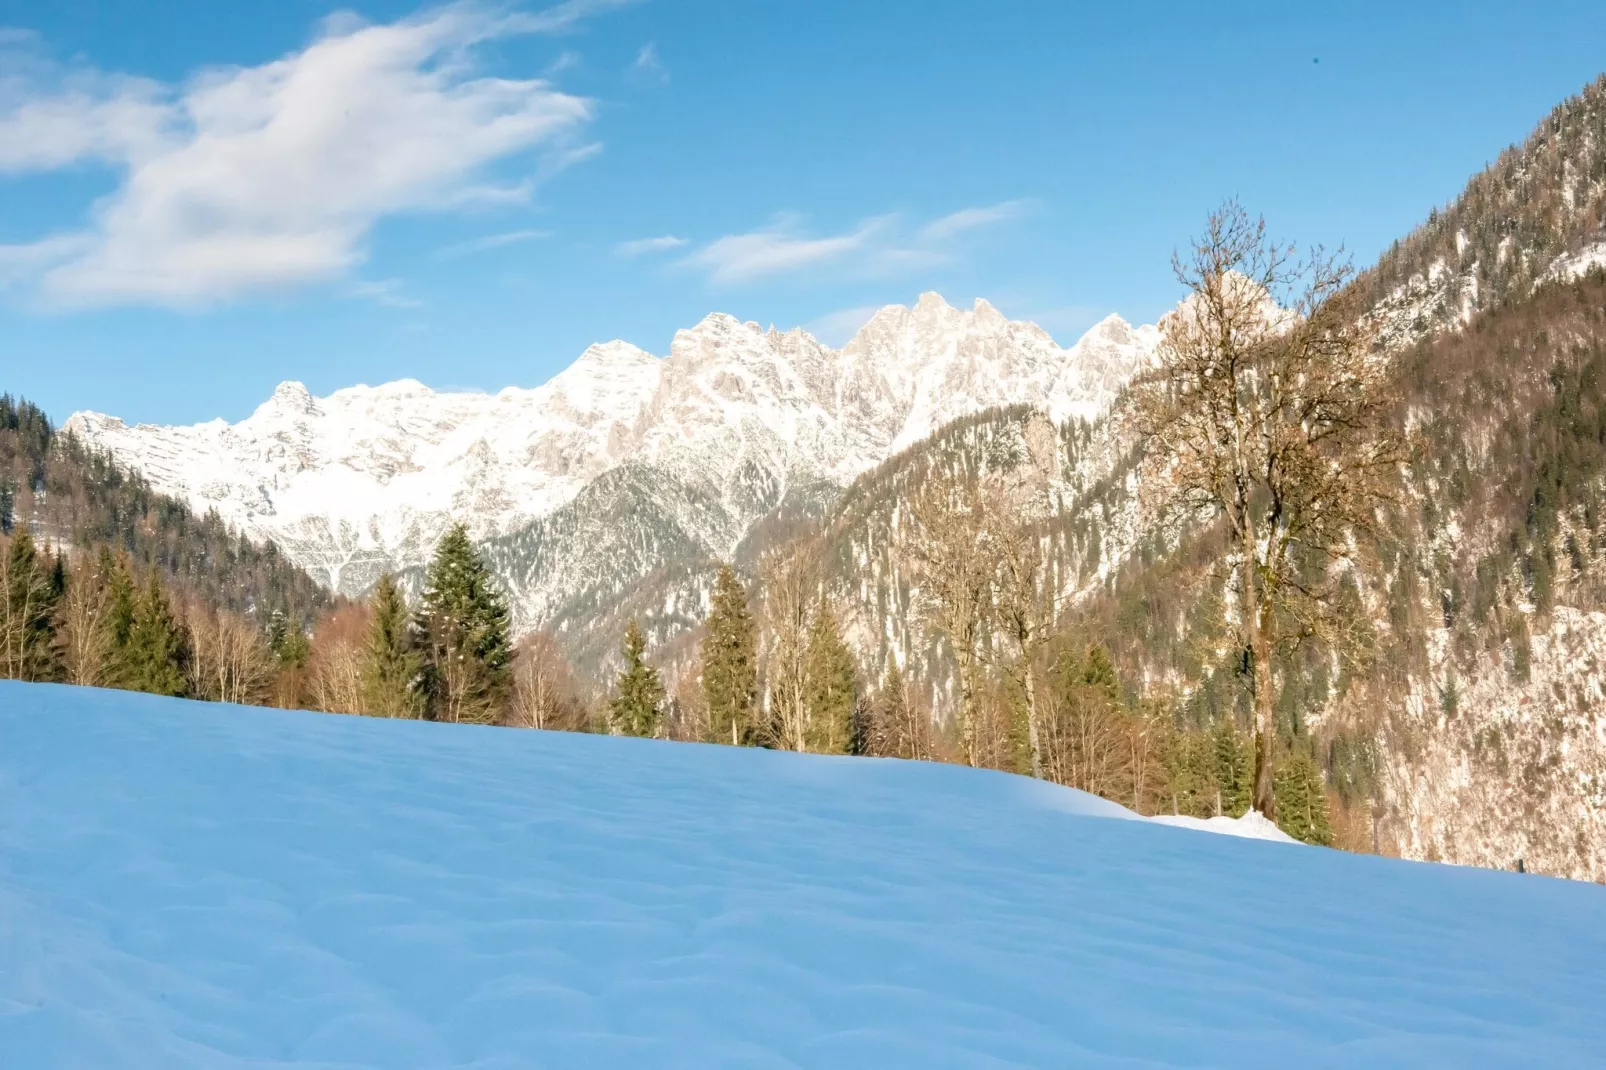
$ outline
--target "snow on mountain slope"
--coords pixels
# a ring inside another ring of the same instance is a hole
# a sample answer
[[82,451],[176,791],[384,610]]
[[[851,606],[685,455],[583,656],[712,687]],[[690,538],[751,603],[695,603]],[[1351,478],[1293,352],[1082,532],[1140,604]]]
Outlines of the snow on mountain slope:
[[780,332],[717,313],[677,335],[663,360],[620,341],[592,347],[572,366],[538,389],[508,388],[495,395],[435,392],[414,381],[349,388],[315,399],[299,383],[285,383],[251,417],[232,425],[220,420],[190,427],[129,426],[114,417],[86,412],[71,416],[65,428],[147,476],[156,488],[221,516],[252,538],[275,540],[295,561],[339,591],[360,592],[384,569],[419,565],[448,522],[463,519],[479,539],[508,535],[554,513],[601,475],[629,461],[686,486],[686,499],[717,499],[711,518],[678,516],[681,525],[706,537],[708,553],[721,554],[795,482],[840,485],[956,416],[1001,404],[1032,402],[1063,416],[1101,412],[1159,338],[1154,327],[1132,328],[1113,316],[1066,350],[1035,325],[1011,322],[982,300],[969,310],[951,308],[936,294],[924,294],[913,308],[885,308],[840,352],[797,330]]
[[1055,785],[957,767],[247,709],[114,692],[0,682],[0,1050],[8,1067],[77,1068],[770,1067],[1509,1067],[1597,1065],[1606,1037],[1597,997],[1606,985],[1606,888],[1530,876],[1408,863],[1104,818],[1120,809]]

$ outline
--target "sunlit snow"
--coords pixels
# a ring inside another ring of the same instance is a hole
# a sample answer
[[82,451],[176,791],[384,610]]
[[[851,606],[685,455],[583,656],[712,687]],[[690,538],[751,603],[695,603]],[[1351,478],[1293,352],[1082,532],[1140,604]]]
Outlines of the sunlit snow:
[[24,1068],[345,1067],[1270,1067],[1597,1066],[1606,1047],[1606,888],[1530,876],[1379,859],[1120,820],[1120,808],[1038,781],[953,767],[238,708],[103,691],[0,682],[0,1066]]

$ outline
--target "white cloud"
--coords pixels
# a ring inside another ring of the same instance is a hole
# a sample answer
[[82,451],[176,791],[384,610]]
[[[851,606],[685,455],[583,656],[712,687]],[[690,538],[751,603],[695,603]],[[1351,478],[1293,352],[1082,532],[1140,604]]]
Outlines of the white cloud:
[[860,306],[836,310],[816,318],[804,326],[806,330],[827,345],[841,347],[878,312],[881,306]]
[[573,29],[585,20],[615,9],[631,6],[644,0],[567,0],[540,12],[528,13],[513,13],[505,16],[497,23],[506,32],[551,34],[563,33]]
[[[56,73],[44,89],[36,72],[0,81],[0,172],[49,171],[80,161],[108,162],[125,172],[119,187],[94,208],[86,235],[48,237],[44,242],[78,242],[73,252],[44,270],[37,283],[45,299],[61,304],[202,303],[261,289],[341,277],[364,258],[365,240],[379,218],[393,213],[523,201],[541,176],[594,154],[600,146],[574,143],[594,112],[590,101],[558,91],[549,82],[486,76],[475,64],[473,46],[513,32],[557,32],[614,3],[575,1],[530,15],[498,15],[456,4],[383,26],[331,19],[306,49],[261,66],[207,71],[178,88],[91,72]],[[491,165],[532,154],[541,158],[530,179],[497,182]]]
[[944,241],[966,232],[989,227],[1021,217],[1029,207],[1029,202],[1022,200],[1012,200],[989,206],[967,207],[936,219],[924,225],[920,231],[920,236],[929,241]]
[[655,43],[649,42],[641,47],[630,69],[630,73],[638,77],[664,84],[669,81],[669,73],[658,56]]
[[895,214],[868,218],[848,232],[817,237],[806,232],[796,215],[782,215],[767,226],[746,233],[728,235],[709,242],[678,261],[678,266],[703,271],[713,283],[726,284],[828,268],[839,277],[882,278],[904,275],[957,259],[950,243],[955,236],[1019,217],[1029,202],[1011,201],[995,205],[961,209],[912,229]]
[[0,286],[9,286],[33,277],[43,270],[81,252],[92,244],[93,238],[86,234],[63,234],[24,244],[0,244]]
[[414,308],[423,307],[424,302],[406,295],[403,291],[404,283],[399,279],[391,279],[355,282],[352,286],[352,292],[355,296],[371,300],[378,304],[395,308]]
[[536,229],[522,229],[493,234],[443,247],[435,255],[440,258],[450,259],[550,237],[551,231]]
[[571,50],[564,50],[544,69],[544,76],[550,78],[574,68],[581,66],[583,61],[579,54]]
[[866,250],[877,237],[887,231],[891,218],[883,217],[867,220],[848,233],[823,237],[811,237],[802,233],[794,217],[781,217],[768,227],[742,234],[724,236],[707,244],[679,261],[682,266],[704,271],[713,283],[739,283],[840,262],[852,254]]
[[631,257],[674,249],[689,244],[687,239],[671,235],[665,235],[622,242],[615,247],[617,252],[622,256]]

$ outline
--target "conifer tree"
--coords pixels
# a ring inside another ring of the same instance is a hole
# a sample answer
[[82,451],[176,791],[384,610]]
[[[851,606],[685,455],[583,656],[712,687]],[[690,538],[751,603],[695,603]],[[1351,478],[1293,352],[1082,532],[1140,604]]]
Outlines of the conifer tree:
[[640,737],[656,736],[662,712],[664,689],[659,672],[645,662],[646,640],[636,620],[632,619],[627,626],[623,647],[625,666],[617,681],[615,695],[609,705],[611,728],[616,734]]
[[406,604],[392,576],[386,573],[377,583],[370,597],[372,621],[364,649],[361,676],[365,712],[371,715],[394,717],[417,717],[421,711],[422,696],[418,688],[422,660],[414,648]]
[[54,610],[60,596],[52,581],[54,569],[48,559],[40,554],[28,530],[24,527],[14,534],[0,564],[0,642],[0,677],[34,681],[54,680],[56,674]]
[[102,549],[98,568],[108,589],[107,612],[101,624],[105,635],[106,664],[102,680],[106,686],[134,690],[135,667],[133,663],[132,639],[138,599],[130,569],[124,556]]
[[272,704],[284,708],[299,708],[310,704],[308,693],[308,662],[310,654],[310,644],[305,627],[300,620],[292,619],[282,608],[275,611],[268,628],[268,645],[276,663],[276,670],[272,688]]
[[1322,778],[1315,764],[1303,748],[1296,746],[1276,770],[1277,824],[1289,835],[1305,843],[1331,846],[1333,839]]
[[1253,768],[1251,754],[1240,739],[1232,720],[1232,716],[1229,712],[1221,718],[1215,730],[1213,739],[1215,784],[1219,799],[1220,814],[1233,817],[1242,816],[1250,808],[1253,796]]
[[757,677],[755,628],[744,589],[732,568],[727,565],[721,567],[714,584],[711,610],[705,623],[706,633],[701,646],[702,687],[706,698],[711,735],[715,742],[751,743]]
[[185,633],[175,618],[154,567],[149,573],[146,584],[134,603],[124,663],[127,674],[123,684],[130,689],[170,696],[183,696],[186,691],[189,652]]
[[485,562],[474,549],[464,525],[456,523],[443,536],[426,573],[426,582],[417,622],[424,667],[429,716],[441,721],[487,723],[499,719],[509,686],[512,655],[508,608]]
[[805,691],[805,700],[809,713],[809,748],[817,753],[848,753],[852,747],[857,687],[855,662],[840,633],[834,612],[823,594],[815,611],[809,637]]

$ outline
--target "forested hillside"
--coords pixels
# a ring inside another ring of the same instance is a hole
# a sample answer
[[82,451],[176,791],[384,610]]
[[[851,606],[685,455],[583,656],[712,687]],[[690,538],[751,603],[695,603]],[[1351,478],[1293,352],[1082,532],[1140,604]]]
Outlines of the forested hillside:
[[186,505],[153,491],[143,478],[57,431],[42,410],[24,400],[0,394],[0,532],[8,534],[20,523],[42,546],[94,553],[103,547],[126,553],[140,567],[152,566],[196,596],[224,609],[269,615],[275,612],[305,622],[329,600],[321,586],[279,554],[272,544],[256,545],[228,529],[215,515],[197,516]]
[[1444,329],[1465,324],[1474,312],[1506,301],[1526,299],[1541,280],[1574,278],[1594,264],[1606,263],[1606,78],[1605,74],[1547,116],[1522,145],[1509,148],[1472,180],[1456,201],[1431,213],[1425,223],[1393,245],[1361,280],[1366,302],[1379,316],[1387,343],[1408,344]]

